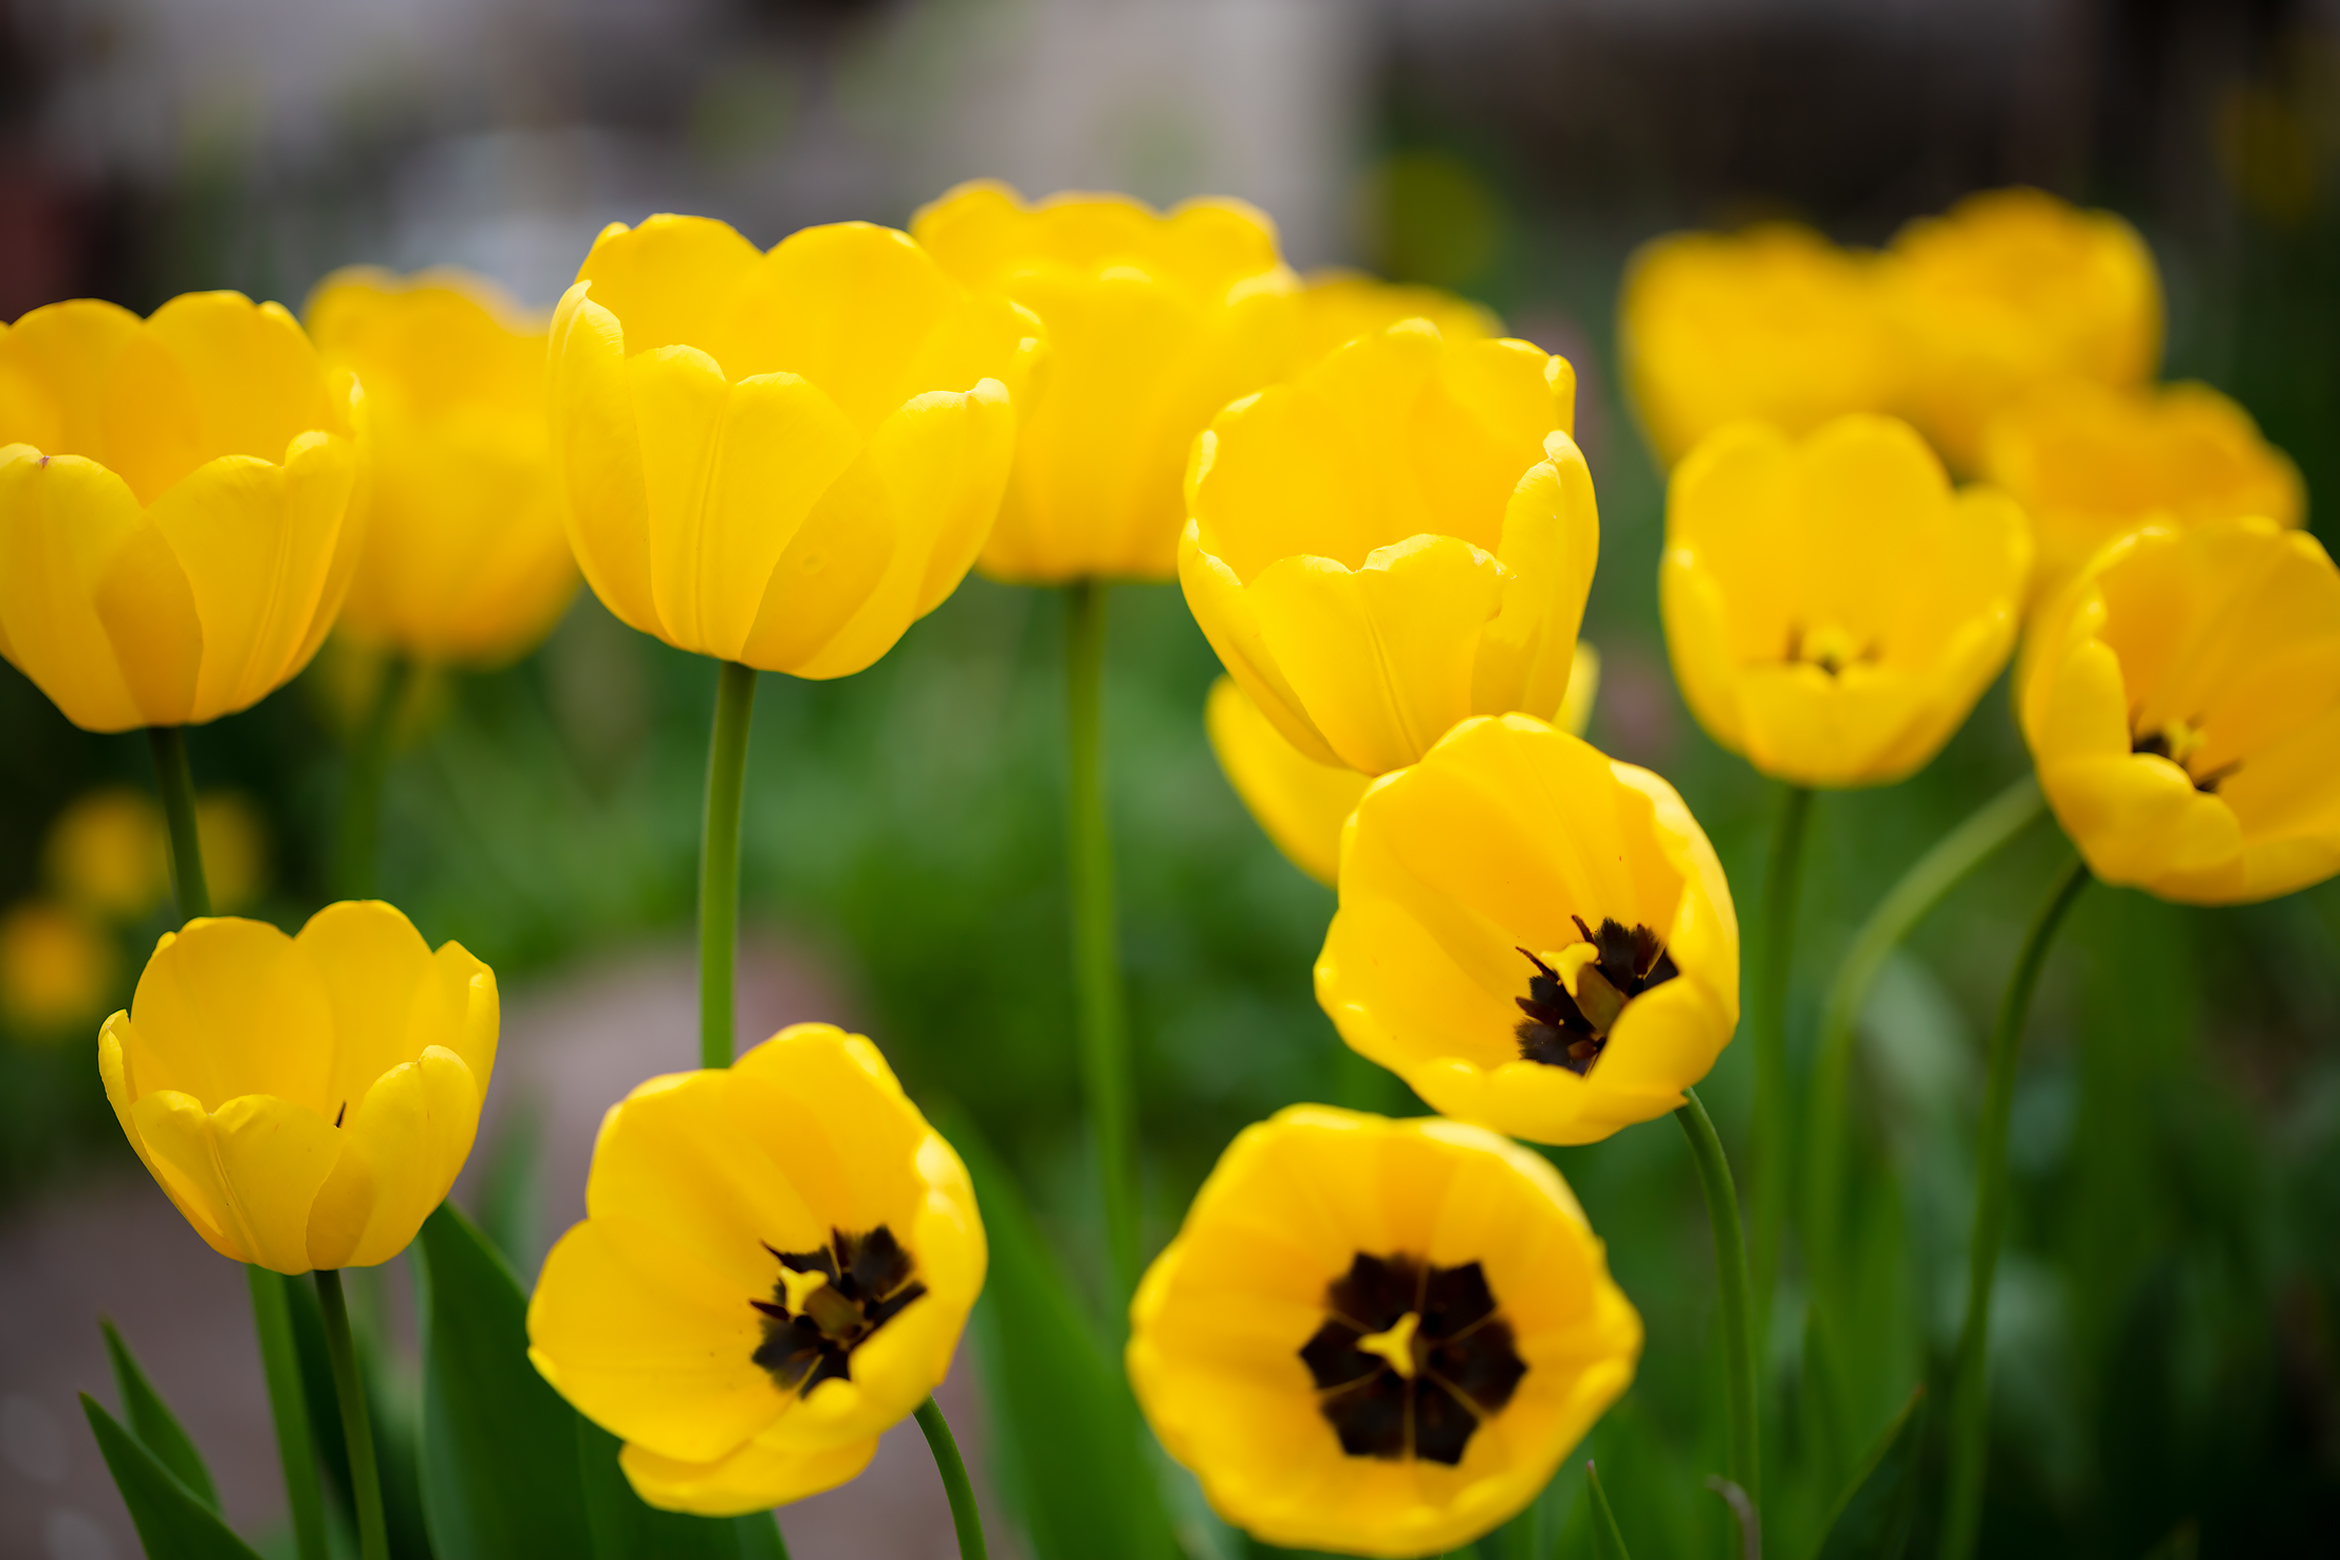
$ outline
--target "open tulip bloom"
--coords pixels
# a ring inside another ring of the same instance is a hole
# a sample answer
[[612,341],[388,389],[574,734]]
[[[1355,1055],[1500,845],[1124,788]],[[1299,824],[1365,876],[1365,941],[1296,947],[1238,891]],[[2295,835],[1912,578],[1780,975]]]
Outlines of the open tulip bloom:
[[1711,736],[1767,774],[1800,786],[1846,787],[1893,782],[1924,766],[1958,728],[2006,662],[2015,641],[2032,553],[2024,517],[2008,499],[1986,488],[1953,492],[1936,457],[1905,423],[1876,416],[1848,416],[1798,441],[1762,424],[1740,424],[1717,432],[1677,469],[1670,484],[1660,593],[1668,647],[1685,700]]
[[1561,1176],[1542,1158],[1486,1130],[1438,1119],[1403,1121],[1302,1104],[1240,1133],[1193,1200],[1180,1233],[1149,1270],[1130,1313],[1129,1376],[1165,1449],[1197,1474],[1212,1505],[1228,1520],[1272,1544],[1374,1556],[1434,1555],[1469,1543],[1523,1509],[1632,1377],[1643,1339],[1640,1317],[1608,1275],[1603,1249]]
[[2020,709],[2043,789],[2059,820],[2097,877],[2188,903],[2229,904],[2265,899],[2322,881],[2340,870],[2340,573],[2316,539],[2260,518],[2189,527],[2149,526],[2106,547],[2040,622],[2025,657]]
[[1179,549],[1180,578],[1190,607],[1232,677],[1291,744],[1313,760],[1379,775],[1413,762],[1458,721],[1475,714],[1559,711],[1572,673],[1576,635],[1599,546],[1592,481],[1570,433],[1575,377],[1567,362],[1518,340],[1446,341],[1430,323],[1413,319],[1348,344],[1297,379],[1229,405],[1197,442],[1187,481],[1190,518]]
[[334,272],[313,291],[305,310],[311,334],[326,361],[352,369],[365,387],[368,534],[340,623],[343,633],[423,662],[499,665],[525,653],[548,633],[575,590],[577,575],[553,484],[545,414],[545,326],[541,315],[531,321],[485,279],[446,269],[403,279],[366,266]]
[[729,1067],[650,1079],[608,1111],[585,1188],[588,1215],[548,1255],[528,1315],[531,1360],[579,1411],[626,1441],[620,1463],[636,1491],[653,1506],[707,1515],[751,1513],[836,1486],[861,1472],[883,1431],[915,1410],[942,1380],[986,1270],[985,1238],[966,1171],[948,1144],[925,1123],[871,1043],[825,1024],[786,1028]]
[[553,458],[578,562],[594,591],[620,620],[680,648],[762,669],[828,679],[867,668],[951,592],[974,561],[998,507],[1017,439],[1011,400],[1038,348],[1036,327],[1005,300],[973,296],[904,233],[859,222],[804,229],[762,254],[723,222],[656,215],[634,229],[615,223],[601,233],[554,316],[548,373]]
[[399,1254],[447,1193],[471,1148],[496,1054],[499,1008],[494,973],[453,941],[433,952],[401,913],[378,901],[329,905],[292,938],[264,922],[200,918],[162,939],[139,981],[131,1008],[107,1020],[99,1041],[100,1075],[122,1130],[160,1186],[203,1238],[225,1256],[287,1274],[380,1264]]
[[351,500],[359,472],[350,377],[328,375],[290,313],[230,291],[177,296],[145,320],[110,303],[81,299],[34,310],[0,333],[0,654],[21,670],[77,725],[100,733],[207,722],[253,705],[305,667],[334,622],[357,559],[363,516]]

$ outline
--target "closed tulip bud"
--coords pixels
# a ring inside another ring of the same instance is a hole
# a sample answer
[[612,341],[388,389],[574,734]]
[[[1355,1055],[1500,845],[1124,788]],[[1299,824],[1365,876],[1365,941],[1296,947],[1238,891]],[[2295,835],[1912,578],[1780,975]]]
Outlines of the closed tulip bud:
[[2063,827],[2098,878],[2190,904],[2232,904],[2262,900],[2315,884],[2340,872],[2340,573],[2316,538],[2258,517],[2184,527],[2152,525],[2109,544],[2033,626],[2021,676],[2020,710],[2044,793]]
[[1625,389],[1645,434],[1664,465],[1673,466],[1710,432],[1733,421],[1761,419],[1800,435],[1842,414],[1890,409],[1899,390],[1902,366],[1875,253],[1841,248],[1800,223],[1766,222],[1733,234],[1690,232],[1667,235],[1645,244],[1629,262],[1619,306],[1619,347]]
[[[1205,724],[1210,744],[1229,782],[1268,836],[1295,865],[1329,887],[1337,881],[1341,829],[1373,778],[1350,769],[1317,763],[1292,745],[1232,679],[1222,676],[1213,684],[1206,703]],[[1577,642],[1570,679],[1555,721],[1562,729],[1580,736],[1589,719],[1599,682],[1599,654],[1591,644]]]
[[1706,836],[1668,783],[1525,714],[1462,723],[1415,765],[1372,784],[1343,833],[1338,907],[1314,972],[1317,998],[1351,1048],[1395,1072],[1440,1113],[1540,1143],[1585,1144],[1673,1110],[1711,1067],[1738,1022],[1739,934],[1728,886]]
[[2032,552],[2024,519],[2014,503],[1988,488],[1953,492],[1936,456],[1908,425],[1887,417],[1855,416],[1837,420],[1798,442],[1763,424],[1742,424],[1715,433],[1677,469],[1670,484],[1660,602],[1675,676],[1692,711],[1715,740],[1770,776],[1803,786],[1849,787],[1893,782],[1921,768],[1955,732],[2006,662],[2015,640]]
[[1180,478],[1192,440],[1223,404],[1284,375],[1291,350],[1293,276],[1280,260],[1272,223],[1255,209],[1233,200],[1194,200],[1162,215],[1126,197],[1063,194],[1029,205],[1005,185],[979,180],[956,188],[917,214],[912,230],[961,282],[1012,298],[1046,324],[1050,356],[1020,427],[1014,476],[980,566],[994,578],[1023,583],[1062,583],[1084,578],[1168,579],[1174,573],[1180,525]]
[[350,637],[427,663],[501,664],[530,650],[550,629],[574,592],[577,576],[553,487],[544,396],[546,335],[542,319],[528,320],[491,283],[458,271],[435,271],[404,279],[361,266],[335,272],[312,293],[306,311],[310,332],[326,362],[355,370],[366,393],[368,534],[339,626]]
[[292,938],[264,922],[201,918],[162,938],[138,983],[130,1009],[106,1020],[99,1041],[100,1071],[108,1098],[129,1141],[163,1190],[204,1239],[225,1256],[287,1274],[383,1263],[403,1250],[452,1185],[472,1146],[498,1043],[498,997],[493,973],[455,942],[432,951],[402,914],[383,902],[353,901],[328,906]]
[[1449,341],[1418,319],[1348,344],[1298,378],[1226,407],[1197,442],[1188,480],[1190,520],[1180,546],[1180,576],[1189,605],[1232,677],[1306,757],[1376,775],[1411,763],[1458,721],[1476,713],[1557,712],[1571,676],[1575,638],[1598,552],[1598,520],[1589,472],[1570,434],[1574,379],[1570,365],[1520,340]]
[[35,309],[0,334],[0,654],[25,673],[75,724],[96,732],[206,722],[251,706],[300,671],[333,625],[358,554],[363,513],[352,501],[359,461],[352,430],[353,381],[326,372],[291,314],[230,291],[178,296],[144,320],[112,304],[83,299]]
[[904,233],[859,222],[804,229],[763,254],[720,221],[656,215],[635,229],[615,223],[601,233],[554,316],[548,373],[553,457],[576,557],[594,592],[621,621],[685,650],[810,678],[838,677],[866,668],[957,587],[991,525],[1013,456],[1016,424],[1010,401],[1038,347],[1034,324],[1003,301],[973,297]]
[[987,1248],[970,1181],[956,1154],[910,1103],[873,1045],[827,1024],[796,1024],[729,1066],[646,1081],[605,1115],[585,1190],[587,1215],[548,1254],[528,1311],[529,1355],[540,1372],[581,1413],[625,1441],[619,1463],[636,1492],[652,1506],[713,1516],[760,1511],[845,1483],[866,1467],[881,1433],[914,1411],[942,1381],[986,1272]]
[[1225,1520],[1276,1546],[1370,1556],[1413,1557],[1461,1550],[1526,1507],[1633,1376],[1643,1341],[1642,1319],[1608,1273],[1604,1249],[1562,1177],[1540,1156],[1483,1129],[1443,1119],[1400,1120],[1300,1104],[1240,1133],[1197,1193],[1178,1234],[1148,1271],[1132,1306],[1127,1365],[1133,1389],[1165,1450],[1199,1477],[1205,1497]]
[[1295,329],[1291,360],[1297,372],[1352,340],[1410,318],[1428,319],[1449,342],[1502,336],[1502,322],[1484,306],[1434,287],[1389,283],[1358,272],[1330,269],[1309,273],[1297,299]]
[[2044,387],[1993,421],[1985,446],[1984,475],[2026,508],[2037,550],[2029,599],[2035,609],[2053,602],[2102,545],[2147,522],[2181,526],[2248,515],[2263,516],[2287,527],[2302,524],[2307,500],[2298,469],[2284,453],[2266,442],[2246,410],[2207,385],[2181,382],[2157,389],[2118,388],[2069,379]]
[[1910,416],[1955,469],[1978,470],[1986,428],[1993,417],[2039,385],[2072,377],[2120,387],[2150,380],[2162,351],[2162,293],[2152,253],[2132,226],[2108,212],[2083,211],[2035,189],[2013,188],[1971,195],[1943,216],[1914,220],[1895,237],[1889,251],[1892,298],[1909,370],[1904,400]]

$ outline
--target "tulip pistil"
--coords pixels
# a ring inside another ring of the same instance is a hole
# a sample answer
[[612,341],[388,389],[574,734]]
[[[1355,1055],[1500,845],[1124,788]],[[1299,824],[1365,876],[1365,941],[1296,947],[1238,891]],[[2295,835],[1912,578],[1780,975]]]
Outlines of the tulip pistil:
[[1791,663],[1812,664],[1831,677],[1835,677],[1849,666],[1878,660],[1878,651],[1874,642],[1862,643],[1840,625],[1826,623],[1808,631],[1800,624],[1790,625],[1788,636],[1786,660]]
[[1535,968],[1527,996],[1513,999],[1526,1016],[1514,1029],[1523,1059],[1563,1067],[1583,1077],[1600,1057],[1615,1023],[1631,999],[1679,974],[1659,935],[1641,923],[1628,928],[1613,918],[1605,918],[1596,933],[1579,917],[1571,916],[1593,956],[1576,966],[1574,987],[1551,965],[1525,947],[1517,949]]
[[1445,1268],[1401,1252],[1378,1258],[1359,1251],[1347,1273],[1326,1287],[1327,1318],[1299,1351],[1319,1393],[1319,1407],[1348,1455],[1398,1461],[1410,1456],[1452,1467],[1459,1463],[1480,1422],[1504,1408],[1527,1371],[1478,1261]]
[[2219,784],[2241,768],[2239,760],[2200,775],[2193,773],[2192,762],[2208,740],[2206,734],[2196,723],[2180,720],[2171,720],[2158,729],[2137,735],[2132,742],[2132,754],[2148,754],[2168,760],[2184,770],[2197,791],[2214,795]]
[[783,1390],[808,1392],[827,1379],[850,1379],[850,1356],[855,1349],[885,1323],[928,1292],[914,1276],[916,1263],[884,1224],[860,1235],[832,1229],[830,1243],[806,1252],[784,1252],[765,1244],[784,1269],[769,1301],[752,1299],[749,1303],[763,1318],[763,1341],[751,1356]]

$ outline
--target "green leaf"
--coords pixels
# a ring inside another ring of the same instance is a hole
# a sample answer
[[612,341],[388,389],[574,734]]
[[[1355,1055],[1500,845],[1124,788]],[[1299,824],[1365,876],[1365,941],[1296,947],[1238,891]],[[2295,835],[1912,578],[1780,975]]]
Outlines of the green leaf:
[[421,1256],[424,1395],[419,1477],[430,1542],[440,1560],[570,1560],[594,1552],[577,1447],[579,1417],[539,1374],[527,1357],[526,1301],[514,1275],[478,1232],[451,1204],[443,1204],[428,1219],[413,1250]]
[[1142,1560],[1180,1553],[1149,1461],[1143,1424],[1118,1362],[1109,1363],[1007,1171],[985,1148],[971,1123],[954,1116],[945,1130],[973,1176],[989,1246],[989,1274],[974,1319],[993,1434],[993,1466],[1021,1519],[1035,1560],[1083,1560],[1100,1555]]
[[1589,1459],[1586,1464],[1588,1498],[1592,1515],[1591,1523],[1594,1553],[1598,1560],[1629,1560],[1629,1553],[1598,1476],[1595,1464]]
[[148,1560],[260,1560],[256,1551],[246,1544],[160,1458],[86,1393],[80,1398],[99,1447],[127,1507]]
[[1899,1560],[1908,1543],[1914,1518],[1920,1436],[1918,1432],[1925,1390],[1922,1385],[1913,1390],[1902,1408],[1867,1451],[1855,1476],[1829,1518],[1816,1560]]
[[575,1444],[586,1508],[590,1518],[593,1560],[638,1560],[655,1555],[660,1560],[787,1560],[772,1518],[766,1512],[729,1520],[710,1519],[651,1508],[637,1496],[618,1465],[619,1439],[575,1414]]
[[139,1366],[109,1318],[100,1317],[100,1325],[130,1430],[141,1444],[195,1496],[215,1512],[220,1509],[216,1489],[199,1452]]

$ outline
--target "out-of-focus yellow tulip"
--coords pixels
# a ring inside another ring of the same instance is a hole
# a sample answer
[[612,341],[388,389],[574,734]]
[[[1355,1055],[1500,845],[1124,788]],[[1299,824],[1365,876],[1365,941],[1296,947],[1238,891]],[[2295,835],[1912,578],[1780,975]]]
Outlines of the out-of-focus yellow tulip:
[[1343,833],[1338,909],[1315,969],[1317,998],[1351,1048],[1397,1073],[1441,1113],[1536,1142],[1586,1144],[1674,1109],[1711,1066],[1737,1025],[1739,936],[1727,882],[1706,836],[1667,782],[1527,715],[1468,720],[1415,765],[1372,784]]
[[1839,419],[1798,442],[1761,423],[1718,430],[1676,470],[1670,485],[1660,600],[1671,660],[1685,699],[1709,734],[1764,773],[1797,785],[1843,787],[1890,783],[1922,767],[1953,734],[2004,664],[2015,642],[2032,552],[2024,517],[2006,496],[1979,487],[1953,492],[1936,456],[1906,423],[1863,414]]
[[56,1037],[102,1012],[117,977],[119,960],[115,945],[103,927],[72,906],[37,899],[22,901],[0,916],[0,1015],[16,1033],[40,1040]]
[[[1222,676],[1212,685],[1205,708],[1206,731],[1224,774],[1271,840],[1302,870],[1328,886],[1336,883],[1341,830],[1373,777],[1349,769],[1318,764],[1294,747],[1231,678]],[[1590,717],[1599,682],[1599,655],[1591,644],[1579,640],[1556,723],[1572,734],[1581,735]]]
[[212,904],[219,913],[231,913],[259,902],[269,883],[269,840],[263,817],[250,799],[239,793],[212,791],[199,796],[196,809],[198,839]]
[[1917,219],[1904,227],[1890,246],[1890,279],[1897,325],[1908,356],[1904,406],[1946,459],[1962,472],[1978,470],[1987,424],[2037,385],[2074,377],[2114,386],[2140,384],[2153,376],[2162,346],[2162,292],[2152,254],[2134,227],[2109,212],[2081,210],[2035,189],[2012,188],[1971,195],[1943,216]]
[[320,910],[293,939],[264,922],[200,918],[163,937],[140,979],[130,1009],[107,1019],[99,1039],[100,1076],[123,1131],[161,1187],[202,1237],[225,1256],[287,1274],[383,1263],[403,1250],[449,1189],[472,1145],[498,1042],[498,998],[493,972],[453,941],[433,953],[400,911],[379,901],[348,901]]
[[2315,538],[2256,517],[2179,528],[2156,524],[2108,545],[2034,626],[2022,673],[2021,714],[2043,790],[2060,823],[2099,878],[2191,904],[2227,904],[2262,900],[2319,882],[2340,870],[2340,572]]
[[144,320],[112,304],[84,299],[37,308],[0,333],[0,654],[18,667],[76,724],[96,732],[205,722],[250,706],[301,670],[332,625],[358,554],[363,508],[351,500],[359,462],[352,427],[353,381],[326,373],[296,321],[281,306],[214,291],[178,296]]
[[958,586],[993,520],[1015,449],[1011,399],[1038,347],[1033,321],[1003,301],[972,296],[904,233],[859,222],[803,229],[763,254],[721,221],[664,215],[603,230],[554,316],[548,369],[553,453],[577,560],[597,595],[621,621],[686,650],[813,679],[865,669]]
[[2114,388],[2083,380],[2065,380],[2042,388],[1993,421],[1985,442],[1984,475],[2026,508],[2037,548],[2030,597],[2035,609],[2053,600],[2104,543],[2149,521],[2180,526],[2253,514],[2293,527],[2303,521],[2307,498],[2298,470],[2287,455],[2265,442],[2246,410],[2207,385],[2181,382],[2158,389]]
[[405,280],[366,266],[334,272],[311,294],[306,310],[309,330],[325,362],[354,369],[366,391],[369,529],[340,624],[343,633],[425,662],[495,665],[527,652],[549,631],[575,590],[577,575],[552,482],[544,394],[546,335],[542,319],[528,320],[492,283],[459,271],[432,271]]
[[956,188],[917,213],[912,230],[954,275],[971,287],[1004,294],[1038,315],[1048,330],[1048,361],[1021,419],[1014,477],[980,564],[986,575],[1020,583],[1062,583],[1086,577],[1167,579],[1174,573],[1180,524],[1180,477],[1192,440],[1223,404],[1282,376],[1290,357],[1295,279],[1279,258],[1273,226],[1263,214],[1235,200],[1195,199],[1162,215],[1124,196],[1063,193],[1030,205],[1005,185],[978,180]]
[[1571,436],[1574,375],[1567,362],[1519,340],[1445,341],[1428,322],[1413,319],[1348,344],[1298,378],[1227,406],[1197,442],[1188,478],[1190,520],[1181,542],[1178,568],[1188,603],[1230,674],[1292,745],[1313,760],[1378,775],[1412,762],[1459,720],[1476,713],[1558,710],[1571,674],[1575,638],[1598,552],[1598,521],[1590,475]]
[[572,1406],[625,1441],[619,1462],[635,1490],[652,1506],[716,1516],[767,1509],[845,1483],[865,1467],[882,1432],[912,1412],[942,1380],[986,1271],[986,1244],[970,1181],[957,1155],[914,1108],[872,1044],[827,1024],[796,1024],[742,1056],[729,1068],[670,1075],[644,1082],[604,1117],[586,1189],[587,1216],[548,1255],[528,1312],[531,1361]]
[[1329,269],[1309,273],[1298,296],[1292,358],[1294,370],[1301,370],[1350,341],[1409,318],[1427,318],[1449,342],[1502,336],[1502,322],[1493,312],[1472,301],[1433,287],[1389,283],[1359,272]]
[[1798,435],[1842,414],[1890,410],[1899,391],[1902,369],[1875,253],[1838,247],[1808,226],[1768,221],[1731,234],[1688,232],[1665,235],[1642,246],[1629,262],[1619,306],[1619,344],[1625,387],[1646,436],[1664,464],[1673,465],[1710,432],[1743,418],[1767,421]]
[[43,847],[43,870],[50,887],[66,902],[110,919],[135,922],[154,910],[170,887],[166,831],[160,809],[149,794],[127,786],[104,786],[79,795],[51,822]]
[[1210,1504],[1227,1520],[1274,1545],[1373,1556],[1426,1556],[1463,1547],[1522,1510],[1549,1481],[1560,1461],[1631,1381],[1644,1337],[1640,1317],[1607,1273],[1604,1249],[1560,1175],[1541,1157],[1484,1129],[1437,1118],[1405,1121],[1301,1104],[1239,1134],[1196,1196],[1178,1236],[1149,1269],[1133,1304],[1127,1369],[1164,1449],[1198,1475]]

